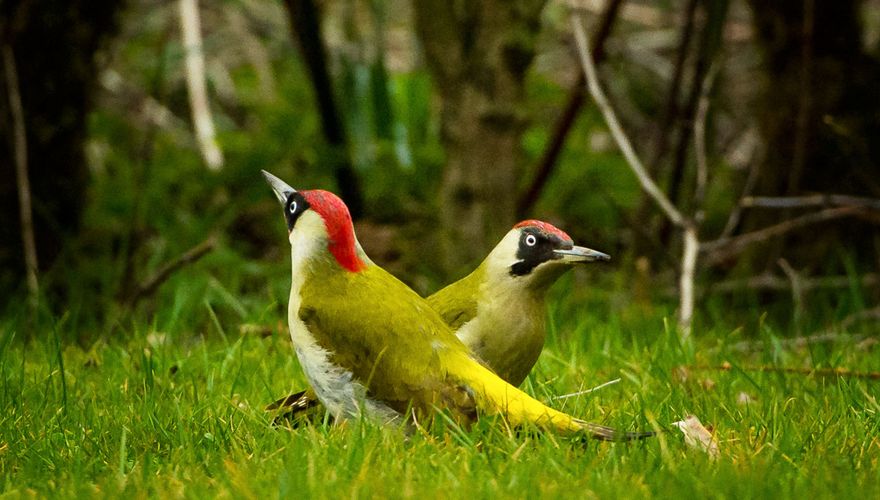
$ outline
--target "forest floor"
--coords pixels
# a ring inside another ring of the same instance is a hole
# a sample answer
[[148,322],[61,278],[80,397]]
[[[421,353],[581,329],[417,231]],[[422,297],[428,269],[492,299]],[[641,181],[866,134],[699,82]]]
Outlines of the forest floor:
[[[880,372],[875,342],[844,337],[838,342],[792,347],[779,340],[786,336],[759,324],[749,336],[740,329],[697,330],[693,339],[683,343],[658,312],[640,313],[631,305],[613,319],[579,312],[590,308],[559,302],[570,293],[571,279],[556,288],[548,312],[551,325],[547,348],[524,388],[548,404],[589,420],[628,430],[657,429],[694,414],[713,430],[720,454],[714,461],[701,450],[687,446],[678,429],[635,443],[607,443],[561,437],[546,433],[510,433],[500,420],[486,420],[468,430],[445,426],[410,434],[360,421],[344,425],[274,426],[263,405],[304,386],[304,378],[294,357],[283,321],[283,301],[261,314],[258,322],[225,326],[207,300],[188,310],[182,305],[170,321],[116,328],[119,335],[82,342],[60,340],[77,336],[75,320],[61,321],[42,339],[23,342],[7,329],[0,338],[0,486],[4,498],[128,496],[277,498],[462,497],[591,497],[880,498],[880,413],[878,381],[852,374],[824,375],[811,369],[842,368],[862,372]],[[555,398],[619,378],[619,382],[579,397]],[[742,351],[744,337],[751,337],[750,350]]]

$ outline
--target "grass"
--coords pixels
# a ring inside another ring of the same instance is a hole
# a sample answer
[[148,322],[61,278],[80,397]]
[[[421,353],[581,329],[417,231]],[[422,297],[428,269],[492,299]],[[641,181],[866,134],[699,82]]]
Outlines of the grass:
[[[261,309],[258,299],[243,305],[245,318],[227,313],[221,297],[179,280],[168,283],[165,298],[174,312],[166,320],[133,321],[110,339],[76,343],[84,327],[68,317],[58,321],[44,338],[24,343],[5,327],[0,344],[0,490],[10,498],[38,496],[283,497],[537,497],[880,497],[880,415],[876,381],[751,372],[735,369],[762,364],[802,367],[821,365],[880,371],[880,359],[863,346],[845,342],[789,352],[773,346],[775,331],[764,325],[756,333],[768,343],[759,354],[744,355],[726,350],[732,330],[702,330],[694,341],[681,345],[674,331],[665,328],[661,309],[643,309],[631,304],[612,309],[607,296],[577,292],[581,287],[569,279],[556,287],[549,309],[551,324],[548,346],[526,388],[543,400],[619,377],[623,381],[584,397],[555,401],[552,405],[591,420],[632,430],[670,423],[692,413],[714,426],[722,454],[714,463],[699,451],[686,447],[678,431],[632,444],[587,442],[540,433],[508,434],[501,422],[488,420],[468,430],[438,426],[429,433],[406,436],[399,430],[379,428],[367,422],[352,422],[343,427],[317,425],[296,429],[273,427],[262,405],[304,384],[283,326],[283,308],[271,291]],[[681,372],[680,365],[718,365],[726,360],[736,367],[729,372]],[[241,333],[238,323],[270,325],[271,334]],[[738,403],[745,393],[752,402]]]

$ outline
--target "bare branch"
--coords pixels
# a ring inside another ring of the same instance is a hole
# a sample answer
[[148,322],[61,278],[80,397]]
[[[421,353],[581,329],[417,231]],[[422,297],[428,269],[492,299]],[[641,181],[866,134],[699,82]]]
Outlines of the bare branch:
[[684,340],[691,334],[691,325],[693,317],[695,298],[694,290],[695,272],[697,260],[699,253],[700,244],[698,238],[696,226],[689,226],[684,230],[683,241],[682,268],[679,280],[680,308],[679,317],[679,325],[682,331],[682,336]]
[[185,73],[193,122],[195,127],[197,141],[203,158],[209,169],[218,171],[223,165],[223,155],[216,141],[214,125],[208,102],[205,78],[205,67],[200,24],[197,0],[179,0],[179,11],[181,23],[181,30],[185,54]]
[[[791,349],[798,349],[809,345],[838,342],[857,342],[862,340],[864,336],[838,332],[825,332],[806,336],[775,340],[774,342],[781,347]],[[759,340],[746,340],[723,347],[726,351],[749,352],[759,351],[765,348],[767,341]]]
[[[793,338],[777,339],[773,342],[783,347],[796,349],[815,344],[839,342],[849,342],[853,343],[860,342],[865,339],[866,335],[853,335],[845,332],[856,322],[866,320],[880,320],[880,306],[853,313],[842,320],[836,329],[805,336],[800,336]],[[766,346],[766,340],[745,340],[723,347],[730,351],[747,352],[761,350]]]
[[866,379],[875,380],[880,380],[880,372],[876,372],[852,371],[846,368],[801,368],[770,366],[739,366],[735,367],[728,363],[724,363],[717,366],[700,365],[683,367],[684,369],[694,371],[729,371],[736,370],[748,372],[782,373],[798,375],[817,376],[829,377],[828,376]]
[[712,265],[733,257],[745,250],[751,244],[764,241],[813,224],[824,222],[839,218],[861,214],[862,209],[855,207],[839,207],[808,214],[748,233],[734,237],[720,239],[702,244],[701,251],[706,252],[706,263]]
[[[641,5],[638,3],[631,3],[623,8],[621,17],[630,22],[644,26],[654,28],[667,28],[675,19],[664,9],[652,6]],[[596,13],[601,12],[607,0],[570,0],[566,2],[571,9],[578,11]]]
[[[566,139],[575,122],[584,101],[585,91],[585,81],[582,73],[570,91],[565,107],[554,125],[553,132],[535,171],[535,175],[529,186],[520,197],[517,206],[518,215],[523,218],[529,213],[539,198],[554,169],[558,164],[558,158],[563,148]],[[623,0],[610,0],[604,7],[593,42],[592,51],[597,66],[603,61],[606,53],[605,44],[611,33]]]
[[656,173],[667,152],[669,139],[672,133],[676,127],[681,89],[685,65],[687,61],[694,29],[697,8],[700,0],[689,0],[684,8],[685,13],[678,46],[676,52],[674,68],[667,93],[666,104],[658,124],[652,161],[648,167],[649,172]]
[[824,207],[857,207],[880,211],[880,199],[838,194],[817,194],[813,195],[785,197],[765,197],[747,196],[742,198],[739,206],[750,208],[754,207],[782,209]]
[[586,81],[591,95],[602,113],[612,135],[631,169],[636,176],[643,190],[651,196],[671,222],[680,227],[684,227],[690,224],[687,220],[669,200],[648,174],[621,125],[599,82],[595,66],[589,51],[589,42],[582,21],[577,13],[572,13],[572,20],[573,30]]
[[696,186],[694,196],[694,202],[695,210],[701,211],[708,181],[708,165],[706,147],[706,122],[710,101],[709,96],[720,66],[717,62],[712,64],[701,86],[697,109],[694,124],[694,134],[696,165]]
[[26,270],[26,281],[31,312],[35,312],[39,297],[38,264],[33,223],[31,191],[28,173],[27,143],[25,123],[14,53],[12,47],[8,44],[3,44],[3,57],[6,76],[8,98],[13,125],[13,137],[16,177],[19,202],[21,231]]
[[[732,293],[741,291],[745,289],[773,291],[778,292],[788,291],[792,289],[792,284],[790,280],[777,276],[766,274],[746,278],[723,281],[712,284],[706,289],[706,293]],[[872,287],[880,284],[880,275],[871,273],[855,279],[849,276],[829,276],[814,278],[801,278],[800,285],[802,293],[820,289],[827,289],[848,288],[854,285],[865,287]]]
[[217,241],[216,236],[212,236],[203,242],[188,250],[177,258],[165,264],[151,276],[139,284],[130,298],[129,303],[133,306],[141,299],[150,295],[176,271],[186,265],[195,262],[216,247]]
[[612,135],[631,169],[636,176],[642,188],[659,206],[670,222],[684,230],[684,241],[682,257],[682,270],[679,278],[680,298],[679,324],[684,338],[689,337],[694,308],[694,275],[700,246],[696,226],[674,206],[656,184],[646,170],[623,129],[610,103],[600,85],[595,65],[588,48],[589,44],[585,30],[578,14],[573,12],[572,17],[573,30],[587,85],[591,95],[602,113]]
[[[747,177],[742,189],[741,199],[747,198],[754,188],[757,182],[758,176],[760,169],[761,158],[752,158],[752,160]],[[728,217],[728,219],[720,235],[719,239],[725,239],[731,236],[739,223],[741,219],[743,208],[741,203],[733,207]]]
[[840,322],[840,327],[843,329],[847,329],[855,323],[865,320],[880,320],[880,306],[878,306],[873,308],[860,311],[849,315]]

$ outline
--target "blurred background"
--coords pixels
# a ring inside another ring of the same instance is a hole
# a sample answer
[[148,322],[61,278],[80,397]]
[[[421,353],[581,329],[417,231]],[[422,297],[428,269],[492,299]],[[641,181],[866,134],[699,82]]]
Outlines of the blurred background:
[[0,302],[4,327],[16,328],[44,317],[78,322],[80,339],[113,332],[133,319],[162,328],[197,310],[206,322],[259,325],[284,310],[289,279],[289,249],[277,203],[259,173],[264,168],[299,188],[324,188],[340,194],[352,210],[359,238],[372,258],[425,295],[471,270],[517,220],[546,219],[569,232],[577,243],[610,253],[614,261],[574,273],[558,294],[574,292],[571,308],[608,317],[625,315],[674,317],[682,299],[683,226],[672,224],[643,192],[587,91],[570,20],[582,18],[603,87],[648,173],[700,238],[693,269],[695,324],[707,330],[720,323],[755,331],[767,318],[801,332],[813,332],[832,322],[854,325],[879,316],[880,210],[880,0],[721,1],[585,1],[228,0],[215,2],[135,0],[3,0],[0,6],[3,61],[0,82]]

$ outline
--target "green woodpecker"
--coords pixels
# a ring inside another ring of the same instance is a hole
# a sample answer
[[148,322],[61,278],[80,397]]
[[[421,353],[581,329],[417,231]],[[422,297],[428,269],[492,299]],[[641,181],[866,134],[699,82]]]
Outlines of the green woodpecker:
[[309,382],[320,401],[335,419],[342,420],[362,416],[383,422],[393,422],[409,416],[430,416],[437,409],[445,410],[462,422],[468,422],[480,415],[502,415],[512,426],[535,425],[566,433],[585,433],[597,439],[611,440],[643,438],[653,433],[623,433],[607,427],[583,421],[548,407],[507,383],[478,361],[426,301],[401,282],[372,262],[357,243],[347,206],[334,194],[321,190],[297,191],[264,170],[265,176],[283,207],[291,245],[292,279],[288,313],[290,332],[295,352]]
[[[574,246],[570,236],[549,223],[536,220],[526,220],[515,225],[476,269],[467,276],[428,297],[427,302],[455,332],[457,337],[483,362],[504,380],[518,387],[534,366],[543,348],[545,339],[545,296],[551,285],[574,264],[610,260],[609,255],[584,247]],[[312,407],[315,402],[314,392],[303,391],[279,400],[268,406],[267,410],[289,407],[294,413]]]
[[549,223],[535,220],[528,220],[516,224],[471,274],[430,296],[427,300],[430,305],[456,333],[457,337],[479,358],[510,384],[519,386],[534,366],[543,348],[545,339],[545,296],[551,285],[574,264],[610,259],[609,255],[584,247],[574,246],[570,236]]

